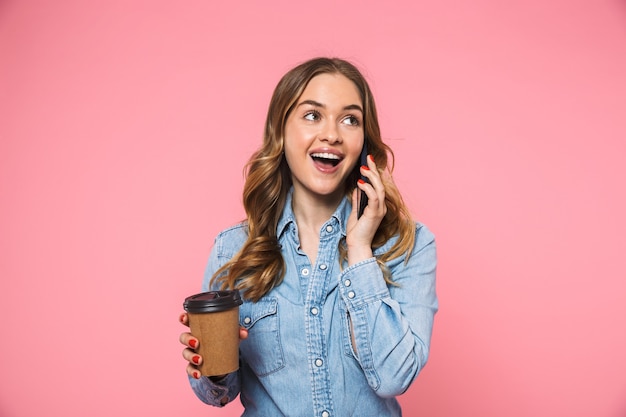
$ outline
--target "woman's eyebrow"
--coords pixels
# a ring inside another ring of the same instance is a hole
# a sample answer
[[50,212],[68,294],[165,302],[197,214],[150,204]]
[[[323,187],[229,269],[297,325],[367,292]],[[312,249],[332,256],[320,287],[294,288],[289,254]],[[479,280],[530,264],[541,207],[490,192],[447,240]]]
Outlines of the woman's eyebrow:
[[353,104],[344,107],[344,110],[357,110],[363,113],[363,110],[361,106],[357,104]]
[[[326,108],[326,106],[325,105],[314,100],[305,100],[301,102],[297,105],[298,107],[304,105],[310,105],[316,107]],[[357,110],[363,113],[363,110],[361,106],[357,104],[352,104],[344,107],[343,110]]]
[[298,107],[304,105],[311,105],[315,107],[320,107],[324,108],[327,107],[323,104],[309,99],[310,100],[305,100],[299,103],[298,102]]

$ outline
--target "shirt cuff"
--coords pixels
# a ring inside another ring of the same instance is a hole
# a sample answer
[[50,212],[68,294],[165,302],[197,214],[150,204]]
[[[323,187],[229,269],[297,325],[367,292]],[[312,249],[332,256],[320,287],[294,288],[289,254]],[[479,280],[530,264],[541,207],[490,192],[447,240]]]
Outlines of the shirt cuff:
[[358,308],[366,304],[389,296],[389,291],[381,270],[375,258],[373,257],[352,265],[343,271],[340,277],[339,287],[343,300],[349,307]]

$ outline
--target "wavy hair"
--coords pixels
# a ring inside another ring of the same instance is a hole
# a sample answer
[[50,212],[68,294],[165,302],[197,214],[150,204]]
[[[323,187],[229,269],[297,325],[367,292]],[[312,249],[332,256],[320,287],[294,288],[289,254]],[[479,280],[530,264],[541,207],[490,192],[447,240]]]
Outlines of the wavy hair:
[[[362,100],[364,116],[364,136],[369,152],[373,157],[380,172],[393,172],[393,152],[382,140],[373,96],[366,80],[354,65],[342,59],[321,57],[309,60],[288,71],[281,79],[275,89],[270,102],[266,120],[262,145],[251,157],[245,168],[245,183],[243,193],[243,203],[247,218],[247,240],[239,252],[213,274],[212,282],[216,282],[224,289],[239,289],[247,300],[257,301],[282,281],[285,271],[285,266],[277,236],[277,224],[281,216],[291,185],[291,174],[283,153],[285,124],[288,117],[310,80],[320,74],[342,74],[355,84]],[[391,274],[385,262],[411,252],[415,237],[415,224],[390,175],[382,175],[387,211],[373,239],[372,248],[380,247],[393,236],[399,237],[389,250],[376,257],[388,284],[393,285]],[[359,175],[358,163],[345,182],[345,192],[348,197],[354,191]],[[339,245],[340,266],[347,262],[347,249],[343,240]]]

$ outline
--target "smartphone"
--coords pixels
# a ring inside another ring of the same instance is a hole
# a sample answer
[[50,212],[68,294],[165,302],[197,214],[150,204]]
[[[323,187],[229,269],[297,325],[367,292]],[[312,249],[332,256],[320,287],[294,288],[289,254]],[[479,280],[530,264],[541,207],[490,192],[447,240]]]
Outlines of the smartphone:
[[[361,217],[365,208],[368,203],[368,198],[366,194],[360,189],[357,198],[357,203],[358,207],[357,212],[357,219]],[[358,168],[360,172],[360,167],[364,165],[367,166],[367,157],[368,153],[366,144],[365,140],[360,156],[360,162]],[[362,175],[359,177],[364,181],[369,183],[368,179]]]

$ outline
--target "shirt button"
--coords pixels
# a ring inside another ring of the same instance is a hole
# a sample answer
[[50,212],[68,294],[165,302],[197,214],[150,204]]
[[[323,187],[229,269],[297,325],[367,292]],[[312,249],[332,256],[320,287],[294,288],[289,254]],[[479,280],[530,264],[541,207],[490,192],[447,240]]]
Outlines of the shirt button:
[[301,272],[303,276],[308,276],[309,274],[309,269],[305,268],[303,268]]
[[317,307],[312,307],[310,310],[311,314],[315,316],[318,315],[319,311]]
[[330,417],[330,413],[326,411],[323,411],[321,414],[322,417]]
[[323,363],[322,359],[317,359],[315,360],[315,364],[317,367],[321,367],[323,364]]
[[327,269],[327,265],[326,264],[322,264],[318,267],[322,270],[326,270]]
[[353,291],[351,291],[347,293],[348,297],[348,298],[353,299],[355,296],[355,292]]
[[333,231],[333,227],[331,225],[327,225],[329,226],[326,226],[326,230],[329,234],[330,233]]
[[351,285],[351,281],[348,279],[347,278],[344,282],[344,284],[347,288],[348,287]]
[[243,321],[246,325],[251,323],[251,318],[249,317],[245,317]]

